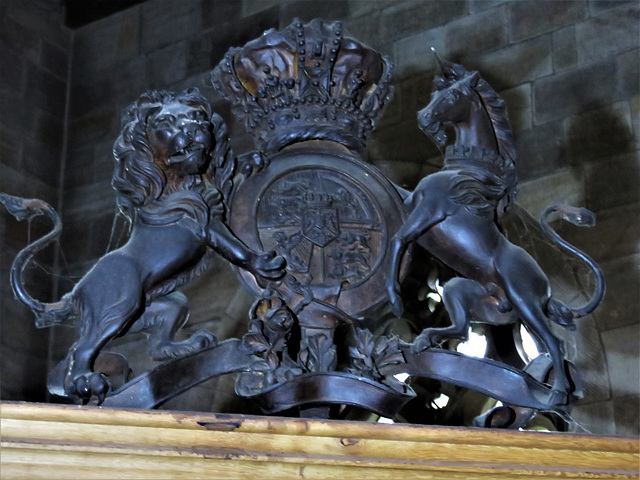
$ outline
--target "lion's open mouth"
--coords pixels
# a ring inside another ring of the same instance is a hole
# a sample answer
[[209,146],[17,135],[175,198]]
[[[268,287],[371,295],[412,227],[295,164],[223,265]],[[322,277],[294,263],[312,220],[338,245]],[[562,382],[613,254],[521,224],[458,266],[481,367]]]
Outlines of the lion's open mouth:
[[183,161],[188,159],[196,153],[200,153],[204,152],[204,145],[198,142],[194,142],[173,154],[169,158],[169,163],[175,163]]

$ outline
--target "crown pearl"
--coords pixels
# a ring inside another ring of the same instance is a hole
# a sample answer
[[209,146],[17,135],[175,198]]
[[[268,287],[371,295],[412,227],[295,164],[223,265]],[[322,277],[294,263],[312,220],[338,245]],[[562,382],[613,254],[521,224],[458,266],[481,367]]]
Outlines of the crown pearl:
[[[290,143],[315,138],[337,141],[350,148],[360,150],[383,106],[389,100],[392,90],[388,84],[391,66],[389,61],[371,48],[348,36],[340,22],[326,22],[316,19],[307,24],[296,18],[291,25],[279,32],[271,31],[242,47],[230,49],[212,74],[212,83],[234,105],[233,111],[243,122],[256,141],[257,147],[266,153],[273,153]],[[235,65],[260,65],[260,68],[244,68],[240,78],[235,70]],[[334,66],[339,60],[343,66],[339,72],[334,72]],[[306,54],[309,46],[313,46],[310,58]],[[341,42],[342,36],[349,37],[349,42]]]

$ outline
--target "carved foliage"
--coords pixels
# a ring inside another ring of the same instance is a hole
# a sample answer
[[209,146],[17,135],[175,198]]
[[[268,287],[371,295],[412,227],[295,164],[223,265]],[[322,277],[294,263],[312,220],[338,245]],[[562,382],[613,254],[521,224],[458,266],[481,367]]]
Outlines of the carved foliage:
[[405,363],[405,359],[403,354],[399,347],[399,337],[395,336],[391,337],[375,335],[367,329],[356,328],[354,330],[354,345],[349,348],[349,355],[352,361],[352,367],[348,369],[349,373],[366,377],[376,381],[384,383],[401,391],[403,390],[402,385],[392,377],[390,378],[385,377],[379,370],[386,366]]
[[237,377],[236,390],[243,395],[248,395],[262,390],[270,385],[290,379],[302,373],[302,370],[289,355],[286,346],[286,341],[294,324],[294,314],[280,299],[274,298],[258,300],[252,308],[248,333],[242,337],[242,347],[244,351],[259,358],[252,366],[252,371],[242,373]]

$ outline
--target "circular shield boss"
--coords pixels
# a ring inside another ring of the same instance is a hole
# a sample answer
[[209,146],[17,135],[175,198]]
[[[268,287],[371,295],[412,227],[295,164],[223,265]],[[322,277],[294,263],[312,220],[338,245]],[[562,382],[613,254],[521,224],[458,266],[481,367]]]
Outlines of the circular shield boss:
[[[309,288],[317,301],[328,301],[347,316],[354,317],[385,302],[385,282],[390,260],[388,254],[390,239],[406,219],[406,212],[402,199],[391,183],[375,168],[344,148],[321,142],[308,141],[289,146],[272,158],[269,166],[235,187],[230,204],[229,224],[235,234],[254,250],[261,251],[274,250],[287,260],[287,271],[299,284]],[[251,274],[240,270],[241,278],[258,297],[263,292]]]

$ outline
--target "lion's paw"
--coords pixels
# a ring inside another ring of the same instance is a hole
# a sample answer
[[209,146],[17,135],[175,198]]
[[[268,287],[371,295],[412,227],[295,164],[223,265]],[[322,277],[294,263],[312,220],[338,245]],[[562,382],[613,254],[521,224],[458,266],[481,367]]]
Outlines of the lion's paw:
[[273,251],[256,255],[252,266],[253,273],[254,273],[266,279],[272,280],[276,280],[284,276],[285,272],[286,261],[283,257],[278,255]]
[[82,375],[76,378],[73,383],[73,391],[69,393],[73,396],[81,399],[84,404],[88,403],[93,397],[97,398],[98,405],[102,404],[109,390],[109,384],[104,375],[96,372],[92,372],[87,375]]

